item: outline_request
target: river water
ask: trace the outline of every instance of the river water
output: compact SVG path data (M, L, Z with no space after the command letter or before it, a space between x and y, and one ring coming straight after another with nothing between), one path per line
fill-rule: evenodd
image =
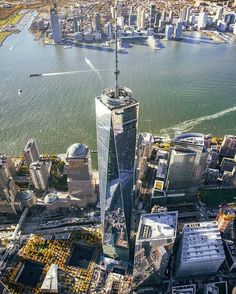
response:
M10 36L0 48L0 153L16 155L21 152L28 138L36 137L41 153L64 153L69 145L76 142L87 143L91 149L96 148L95 111L94 98L101 93L102 89L114 84L113 68L114 64L114 53L108 50L99 48L92 45L64 50L63 46L48 46L35 41L33 35L28 31L27 26L19 34ZM120 77L121 85L126 86L133 90L134 95L140 103L139 130L152 132L156 134L172 134L178 129L185 131L192 130L221 136L225 134L236 134L236 45L215 45L203 38L197 33L188 34L182 42L168 41L163 41L163 49L154 51L144 42L126 42L127 54L119 54L120 60ZM30 78L29 73L46 73L41 77ZM18 95L18 89L22 89L22 93Z

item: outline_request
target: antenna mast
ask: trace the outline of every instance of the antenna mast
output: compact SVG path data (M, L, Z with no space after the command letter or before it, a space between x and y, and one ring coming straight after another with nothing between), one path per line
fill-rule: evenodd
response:
M115 3L115 72L114 70L115 78L115 98L118 99L119 95L119 73L120 73L119 69L118 52L118 26L117 22L118 14L118 6L119 0L116 0Z

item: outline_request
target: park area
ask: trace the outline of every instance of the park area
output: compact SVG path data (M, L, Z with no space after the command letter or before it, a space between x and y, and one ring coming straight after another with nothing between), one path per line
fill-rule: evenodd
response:
M213 189L209 189L203 188L205 189L200 189L199 193L199 197L202 202L206 204L207 207L212 209L217 208L223 203L236 202L236 188L223 188Z
M60 284L60 293L78 293L82 294L88 292L96 263L96 262L101 250L101 233L99 228L88 228L72 233L69 239L65 240L48 239L38 235L31 235L25 245L19 250L19 257L22 264L20 268L16 266L11 269L3 279L3 283L10 291L10 293L41 293L40 289L47 272L52 264L56 264L58 267L58 281Z

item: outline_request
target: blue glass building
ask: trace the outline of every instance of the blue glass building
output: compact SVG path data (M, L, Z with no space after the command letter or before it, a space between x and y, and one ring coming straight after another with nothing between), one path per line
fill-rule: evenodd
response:
M52 9L50 11L51 26L53 38L55 44L60 44L62 41L62 35L61 31L60 24L56 8Z
M129 259L129 243L131 224L132 202L133 204L132 194L134 178L136 142L138 115L138 103L134 98L131 90L120 86L117 94L115 88L108 88L104 90L100 96L96 98L96 112L97 140L99 175L100 198L103 244L103 250L105 254L113 258L125 260Z

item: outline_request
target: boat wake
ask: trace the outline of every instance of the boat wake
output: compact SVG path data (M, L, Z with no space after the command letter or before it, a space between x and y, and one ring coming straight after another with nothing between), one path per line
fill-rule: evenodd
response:
M102 77L99 70L97 69L87 57L85 57L85 61L89 67L90 67L92 71L96 72L96 73L98 76L101 83L102 83Z
M166 134L168 135L173 134L176 132L174 131L179 131L186 132L191 130L197 125L205 121L208 121L216 119L222 117L227 114L231 112L235 112L236 110L236 106L229 108L211 115L209 115L203 116L198 118L185 121L174 125L168 128L165 128L160 130L160 134Z
M85 70L73 71L63 72L47 73L43 73L42 76L56 76L65 75L69 75L79 73L81 73L94 72L94 68L93 70ZM110 71L110 69L101 69L103 70L99 70L102 71Z

